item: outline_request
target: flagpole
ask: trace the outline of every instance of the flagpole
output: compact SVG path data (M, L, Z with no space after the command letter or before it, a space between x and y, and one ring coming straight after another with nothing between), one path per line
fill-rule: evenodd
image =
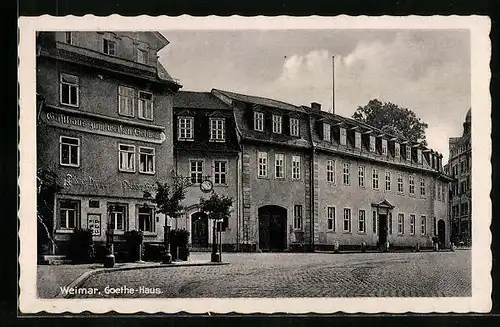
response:
M335 113L335 56L332 56L332 113L336 114Z

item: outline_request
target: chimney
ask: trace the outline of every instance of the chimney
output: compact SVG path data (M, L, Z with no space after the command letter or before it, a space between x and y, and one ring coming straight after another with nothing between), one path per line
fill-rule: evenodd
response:
M312 102L311 104L311 108L312 110L321 111L321 104L320 104L316 102Z

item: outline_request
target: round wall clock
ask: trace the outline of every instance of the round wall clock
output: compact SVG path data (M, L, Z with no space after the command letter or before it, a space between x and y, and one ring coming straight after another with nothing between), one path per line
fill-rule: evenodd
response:
M207 193L211 191L212 191L213 187L212 181L206 180L200 184L200 188L203 192Z

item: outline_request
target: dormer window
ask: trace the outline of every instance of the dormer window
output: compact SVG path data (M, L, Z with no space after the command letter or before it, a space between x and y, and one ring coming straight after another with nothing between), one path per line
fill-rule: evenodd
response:
M375 142L376 141L375 136L371 135L370 135L369 139L370 141L369 148L370 152L374 152L376 151Z
M396 143L394 144L395 148L395 158L400 158L400 144L398 143Z
M355 148L360 149L361 147L361 133L357 131L355 133Z
M148 52L147 50L138 48L137 51L137 62L143 64L148 64Z
M421 149L417 149L417 160L418 164L422 164L423 159L422 158L422 151Z
M274 115L272 116L273 126L273 133L280 134L282 133L282 116L278 115Z
M388 152L387 144L387 140L386 139L382 139L382 147L381 145L382 151L382 155L383 155L387 156Z
M300 130L299 119L295 118L290 118L290 135L293 136L300 136Z
M224 142L225 140L225 119L223 118L210 118L210 141L215 142Z
M406 148L406 159L407 161L411 161L411 146L407 145Z
M347 132L345 128L340 127L340 144L345 146L347 143Z
M116 54L116 43L115 41L110 39L111 38L104 38L103 41L103 53L111 56L115 56Z
M323 140L330 142L331 140L331 128L330 124L326 123L323 123Z
M72 45L73 44L72 39L72 32L65 32L65 43Z
M179 117L178 120L178 140L183 141L191 141L195 138L193 136L194 134L194 118L192 117Z
M259 131L264 131L264 114L261 112L254 112L254 130Z

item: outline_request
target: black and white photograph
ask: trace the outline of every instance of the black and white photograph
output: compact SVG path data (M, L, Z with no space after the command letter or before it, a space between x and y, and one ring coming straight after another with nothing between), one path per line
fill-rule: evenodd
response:
M77 312L225 312L487 312L491 307L490 162L489 19L482 17L409 17L397 20L390 17L226 18L159 17L115 18L64 17L26 18L20 21L20 121L21 137L20 283L22 312Z

